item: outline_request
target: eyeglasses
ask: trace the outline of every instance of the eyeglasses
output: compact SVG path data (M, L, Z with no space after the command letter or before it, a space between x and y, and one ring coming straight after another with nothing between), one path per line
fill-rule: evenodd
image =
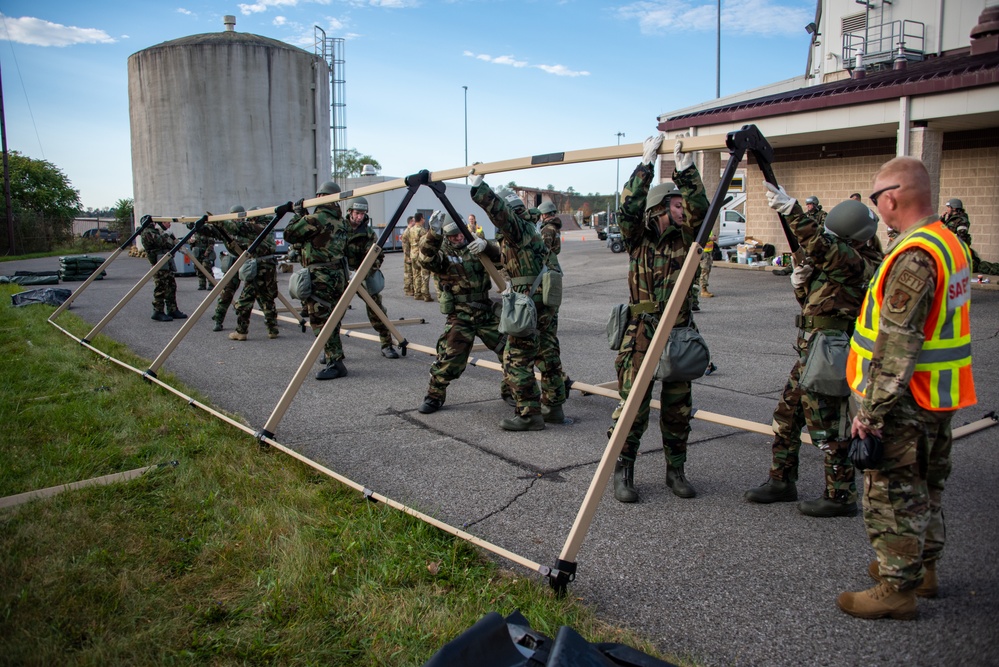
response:
M884 193L888 191L900 188L901 187L900 183L895 185L891 185L876 191L869 196L870 199L874 205L877 206L879 197Z

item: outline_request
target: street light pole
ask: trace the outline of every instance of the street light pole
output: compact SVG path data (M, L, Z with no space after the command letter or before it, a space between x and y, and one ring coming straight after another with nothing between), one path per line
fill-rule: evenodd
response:
M462 86L464 93L464 134L465 156L465 165L468 166L468 126L467 103L467 92L468 88L467 84ZM468 183L468 178L466 174L465 182Z
M619 158L617 161L616 159L617 169L615 191L615 216L619 206L619 196L620 192L619 187ZM617 140L617 144L619 147L621 138L625 136L625 133L621 132L616 133ZM608 222L609 225L609 219Z

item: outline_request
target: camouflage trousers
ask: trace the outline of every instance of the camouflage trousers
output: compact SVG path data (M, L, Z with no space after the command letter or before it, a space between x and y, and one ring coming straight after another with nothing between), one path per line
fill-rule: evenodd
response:
M999 276L999 263L990 262L982 260L976 257L977 261L973 269L973 273L985 274L995 276Z
M917 587L924 575L923 564L937 561L941 557L945 543L945 527L941 504L944 487L952 468L950 456L952 444L951 421L954 412L936 412L923 409L916 402L908 390L886 416L883 431L884 459L877 469L864 471L863 482L864 523L871 543L877 555L881 575L900 591Z
M705 251L702 255L699 267L700 269L700 274L699 279L695 280L695 284L699 284L700 288L704 290L708 288L710 274L713 266L713 257L710 251Z
M370 306L365 302L367 317L373 328L379 336L381 347L386 347L392 345L392 337L386 325ZM371 295L372 299L387 317L387 312L384 307L380 294Z
M236 293L239 289L241 282L238 275L233 275L231 281L226 284L218 299L213 319L219 324L223 323L229 308L233 301Z
M414 265L408 251L404 256L404 294L408 296L414 296Z
M422 299L430 295L429 283L431 274L427 271L417 262L412 262L412 286L413 294L416 299Z
M692 408L691 382L661 382L660 426L664 450L669 464L675 468L685 463ZM625 401L630 394L636 377L645 358L655 331L656 319L645 316L629 319L615 363L621 400ZM638 454L642 437L648 426L652 393L655 382L650 382L621 452L621 458L633 462Z
M331 270L327 268L317 268L310 271L310 275L312 282L312 297L303 303L304 309L304 315L308 316L309 324L316 338L332 313L333 309L343 295L347 282L346 274L341 270ZM338 321L324 347L327 357L332 360L341 360L345 357L340 336L340 324Z
M235 310L237 317L236 331L243 334L247 334L254 302L258 303L264 315L267 328L269 333L278 331L277 314L275 305L278 289L277 285L276 264L272 262L258 262L257 276L252 281L246 281L235 306Z
M825 454L825 497L842 499L852 503L856 501L855 469L848 455L849 444L848 431L849 425L848 398L831 396L808 391L800 385L800 377L807 359L808 342L800 330L796 348L800 356L793 366L773 416L774 441L772 445L772 462L770 475L774 480L797 481L802 428L807 424L812 442Z
M152 304L154 312L169 312L177 310L176 291L176 280L173 274L172 266L172 262L169 262L154 274L154 287Z
M549 307L537 302L537 333L531 336L523 337L508 336L503 358L504 377L517 403L517 414L523 416L540 414L542 400L546 405L555 406L562 405L567 397L560 355L560 348L557 336L558 316L557 308ZM541 386L540 391L534 373L536 365L541 375Z
M466 305L456 305L457 310L447 316L447 323L436 345L437 357L430 369L430 378L427 396L445 402L448 385L461 376L465 370L476 336L492 351L498 347L503 337L498 331L498 320L491 306L486 310L479 310ZM501 395L505 394L505 380L501 380Z
M214 248L203 246L196 246L192 248L193 258L200 262L208 272L212 273L215 263L216 256ZM197 271L199 288L203 289L209 287L207 277L201 271Z

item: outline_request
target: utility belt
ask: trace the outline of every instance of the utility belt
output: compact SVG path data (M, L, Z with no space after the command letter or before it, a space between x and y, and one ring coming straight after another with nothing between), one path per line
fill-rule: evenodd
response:
M843 318L832 316L808 316L798 314L795 319L795 324L797 328L808 331L820 329L826 329L847 332L852 332L854 327L854 320L850 320Z
M488 292L480 292L482 293L458 294L453 295L454 301L461 304L471 304L475 302L488 302Z
M629 304L629 314L633 317L637 317L644 314L652 314L661 315L666 307L666 302L646 301L641 301L635 304Z
M524 286L533 287L538 278L538 274L532 276L524 276L511 278L510 282L512 287L522 287ZM537 303L543 303L543 296L540 290L535 289L530 298Z
M305 268L313 269L316 268L328 268L343 269L345 268L344 264L345 258L341 257L331 262L313 263L308 264Z

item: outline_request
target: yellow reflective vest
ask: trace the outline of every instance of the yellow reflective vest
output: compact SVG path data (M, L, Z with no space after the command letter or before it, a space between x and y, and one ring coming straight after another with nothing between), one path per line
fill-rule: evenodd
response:
M919 228L903 239L884 260L872 280L856 323L847 366L847 379L852 390L861 396L865 394L874 345L878 335L886 279L894 262L903 251L916 247L926 251L935 261L937 273L931 309L924 326L924 340L909 387L917 403L926 410L951 411L977 403L972 374L970 324L970 257L967 249L942 222L938 221Z

